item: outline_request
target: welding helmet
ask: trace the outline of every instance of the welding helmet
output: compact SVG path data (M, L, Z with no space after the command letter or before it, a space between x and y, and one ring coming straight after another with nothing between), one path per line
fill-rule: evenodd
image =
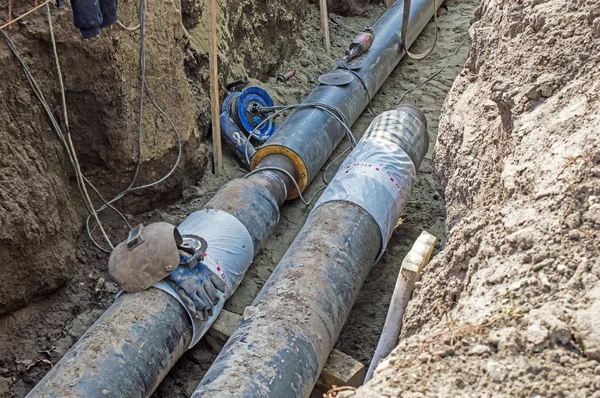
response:
M177 268L180 262L180 249L183 242L183 238L175 226L165 222L157 222L145 226L141 224L131 230L127 240L115 247L109 259L109 273L112 279L124 290L128 292L137 292L147 289L167 276Z

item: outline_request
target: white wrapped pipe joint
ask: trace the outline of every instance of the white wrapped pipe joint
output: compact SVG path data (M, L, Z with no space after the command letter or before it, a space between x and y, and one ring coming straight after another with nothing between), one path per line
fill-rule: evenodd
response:
M173 297L185 308L193 327L192 339L188 349L193 347L209 329L220 313L226 301L238 287L252 261L254 253L254 246L250 234L244 225L234 216L224 211L205 208L193 213L182 222L177 228L182 235L193 235L202 237L207 243L207 248L204 254L203 263L221 278L225 284L225 292L218 294L222 297L213 308L212 314L205 320L200 320L192 315L177 292L165 280L155 283L154 287L164 291Z
M322 195L315 206L332 201L349 201L361 207L371 215L379 227L382 239L382 245L376 261L382 256L408 200L415 179L417 170L428 149L429 141L425 116L419 109L411 105L404 104L382 113L374 119L357 145L342 164L326 190Z

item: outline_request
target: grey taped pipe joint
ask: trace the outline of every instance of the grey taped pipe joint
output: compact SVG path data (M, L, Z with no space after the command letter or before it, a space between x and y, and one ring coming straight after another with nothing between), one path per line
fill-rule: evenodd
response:
M425 118L422 113L412 106L402 106L377 116L359 144L349 155L309 216L306 223L251 306L246 309L243 321L230 338L194 393L192 397L241 397L300 398L309 396L346 320L356 298L371 267L379 257L391 232L383 226L395 226L406 204L415 175L416 166L420 165L427 151L428 141Z
M368 212L378 224L381 234L381 247L377 261L384 252L407 201L413 185L417 170L428 149L429 141L426 128L427 124L424 114L416 107L406 104L378 115L372 122L358 144L342 164L335 176L315 206L332 201L343 200L357 204Z

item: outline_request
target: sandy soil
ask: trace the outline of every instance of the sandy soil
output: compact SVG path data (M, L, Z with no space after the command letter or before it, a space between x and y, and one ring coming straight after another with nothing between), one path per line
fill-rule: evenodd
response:
M476 13L478 19L470 32L473 39L469 60L454 84L445 103L434 160L434 174L447 203L448 244L423 273L421 288L413 297L404 320L403 341L378 370L373 381L356 393L360 397L471 397L600 397L600 262L599 258L600 210L600 108L599 87L600 9L596 1L538 0L511 2L484 0Z

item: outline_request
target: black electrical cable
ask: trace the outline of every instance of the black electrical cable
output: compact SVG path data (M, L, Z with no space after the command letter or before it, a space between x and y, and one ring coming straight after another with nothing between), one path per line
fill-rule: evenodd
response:
M231 94L231 98L227 105L226 110L227 113L238 127L243 130L243 125L240 119L240 115L239 115L237 110L240 96L241 96L241 92L235 92Z

